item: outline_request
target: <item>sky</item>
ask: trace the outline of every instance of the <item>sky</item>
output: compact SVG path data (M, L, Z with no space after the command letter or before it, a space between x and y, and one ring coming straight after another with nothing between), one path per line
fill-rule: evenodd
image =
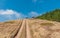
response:
M46 12L57 9L60 9L60 0L0 0L0 22L8 20L12 20L19 19L23 19L27 17L29 18L38 16Z

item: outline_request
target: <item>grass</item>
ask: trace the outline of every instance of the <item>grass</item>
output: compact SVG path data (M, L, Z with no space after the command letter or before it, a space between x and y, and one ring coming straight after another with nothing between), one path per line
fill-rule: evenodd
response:
M14 23L16 21L6 21L8 22L3 22L6 23Z
M41 23L42 26L53 26L55 24L51 23Z

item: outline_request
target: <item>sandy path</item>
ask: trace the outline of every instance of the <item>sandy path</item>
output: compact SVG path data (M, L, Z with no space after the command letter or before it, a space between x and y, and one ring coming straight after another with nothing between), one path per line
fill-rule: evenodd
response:
M21 27L19 30L19 31L15 37L16 38L25 38L25 20L23 20Z
M26 19L24 20L23 21L21 27L19 30L18 34L16 34L18 35L14 37L16 38L32 38L32 36L30 30L28 23L28 20Z
M32 38L31 31L30 33L30 28L28 23L28 19L24 19L26 20L23 20L21 27L19 30L19 33L18 31L17 36L14 37L16 38Z
M32 37L29 26L28 21L27 19L26 22L26 38L32 38Z

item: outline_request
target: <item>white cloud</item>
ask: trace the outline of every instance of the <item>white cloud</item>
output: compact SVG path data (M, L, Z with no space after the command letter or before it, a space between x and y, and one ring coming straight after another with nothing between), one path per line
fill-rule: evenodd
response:
M32 11L28 14L30 17L35 17L39 15L41 15L36 12Z
M4 15L5 14L15 14L16 12L12 10L0 10L0 14Z
M20 13L13 10L6 9L8 10L0 10L0 22L2 18L4 21L7 20L19 19L21 19L25 18L25 15L20 12Z

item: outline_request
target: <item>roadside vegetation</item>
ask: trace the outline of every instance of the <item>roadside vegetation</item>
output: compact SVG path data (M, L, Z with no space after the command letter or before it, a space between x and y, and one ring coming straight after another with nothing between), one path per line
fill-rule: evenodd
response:
M51 11L41 15L42 16L35 17L38 19L44 19L49 20L56 21L60 22L60 9L56 9L56 10Z
M11 23L11 24L16 22L14 21L7 21L3 23Z
M55 24L51 23L42 23L39 25L46 26L53 26Z

